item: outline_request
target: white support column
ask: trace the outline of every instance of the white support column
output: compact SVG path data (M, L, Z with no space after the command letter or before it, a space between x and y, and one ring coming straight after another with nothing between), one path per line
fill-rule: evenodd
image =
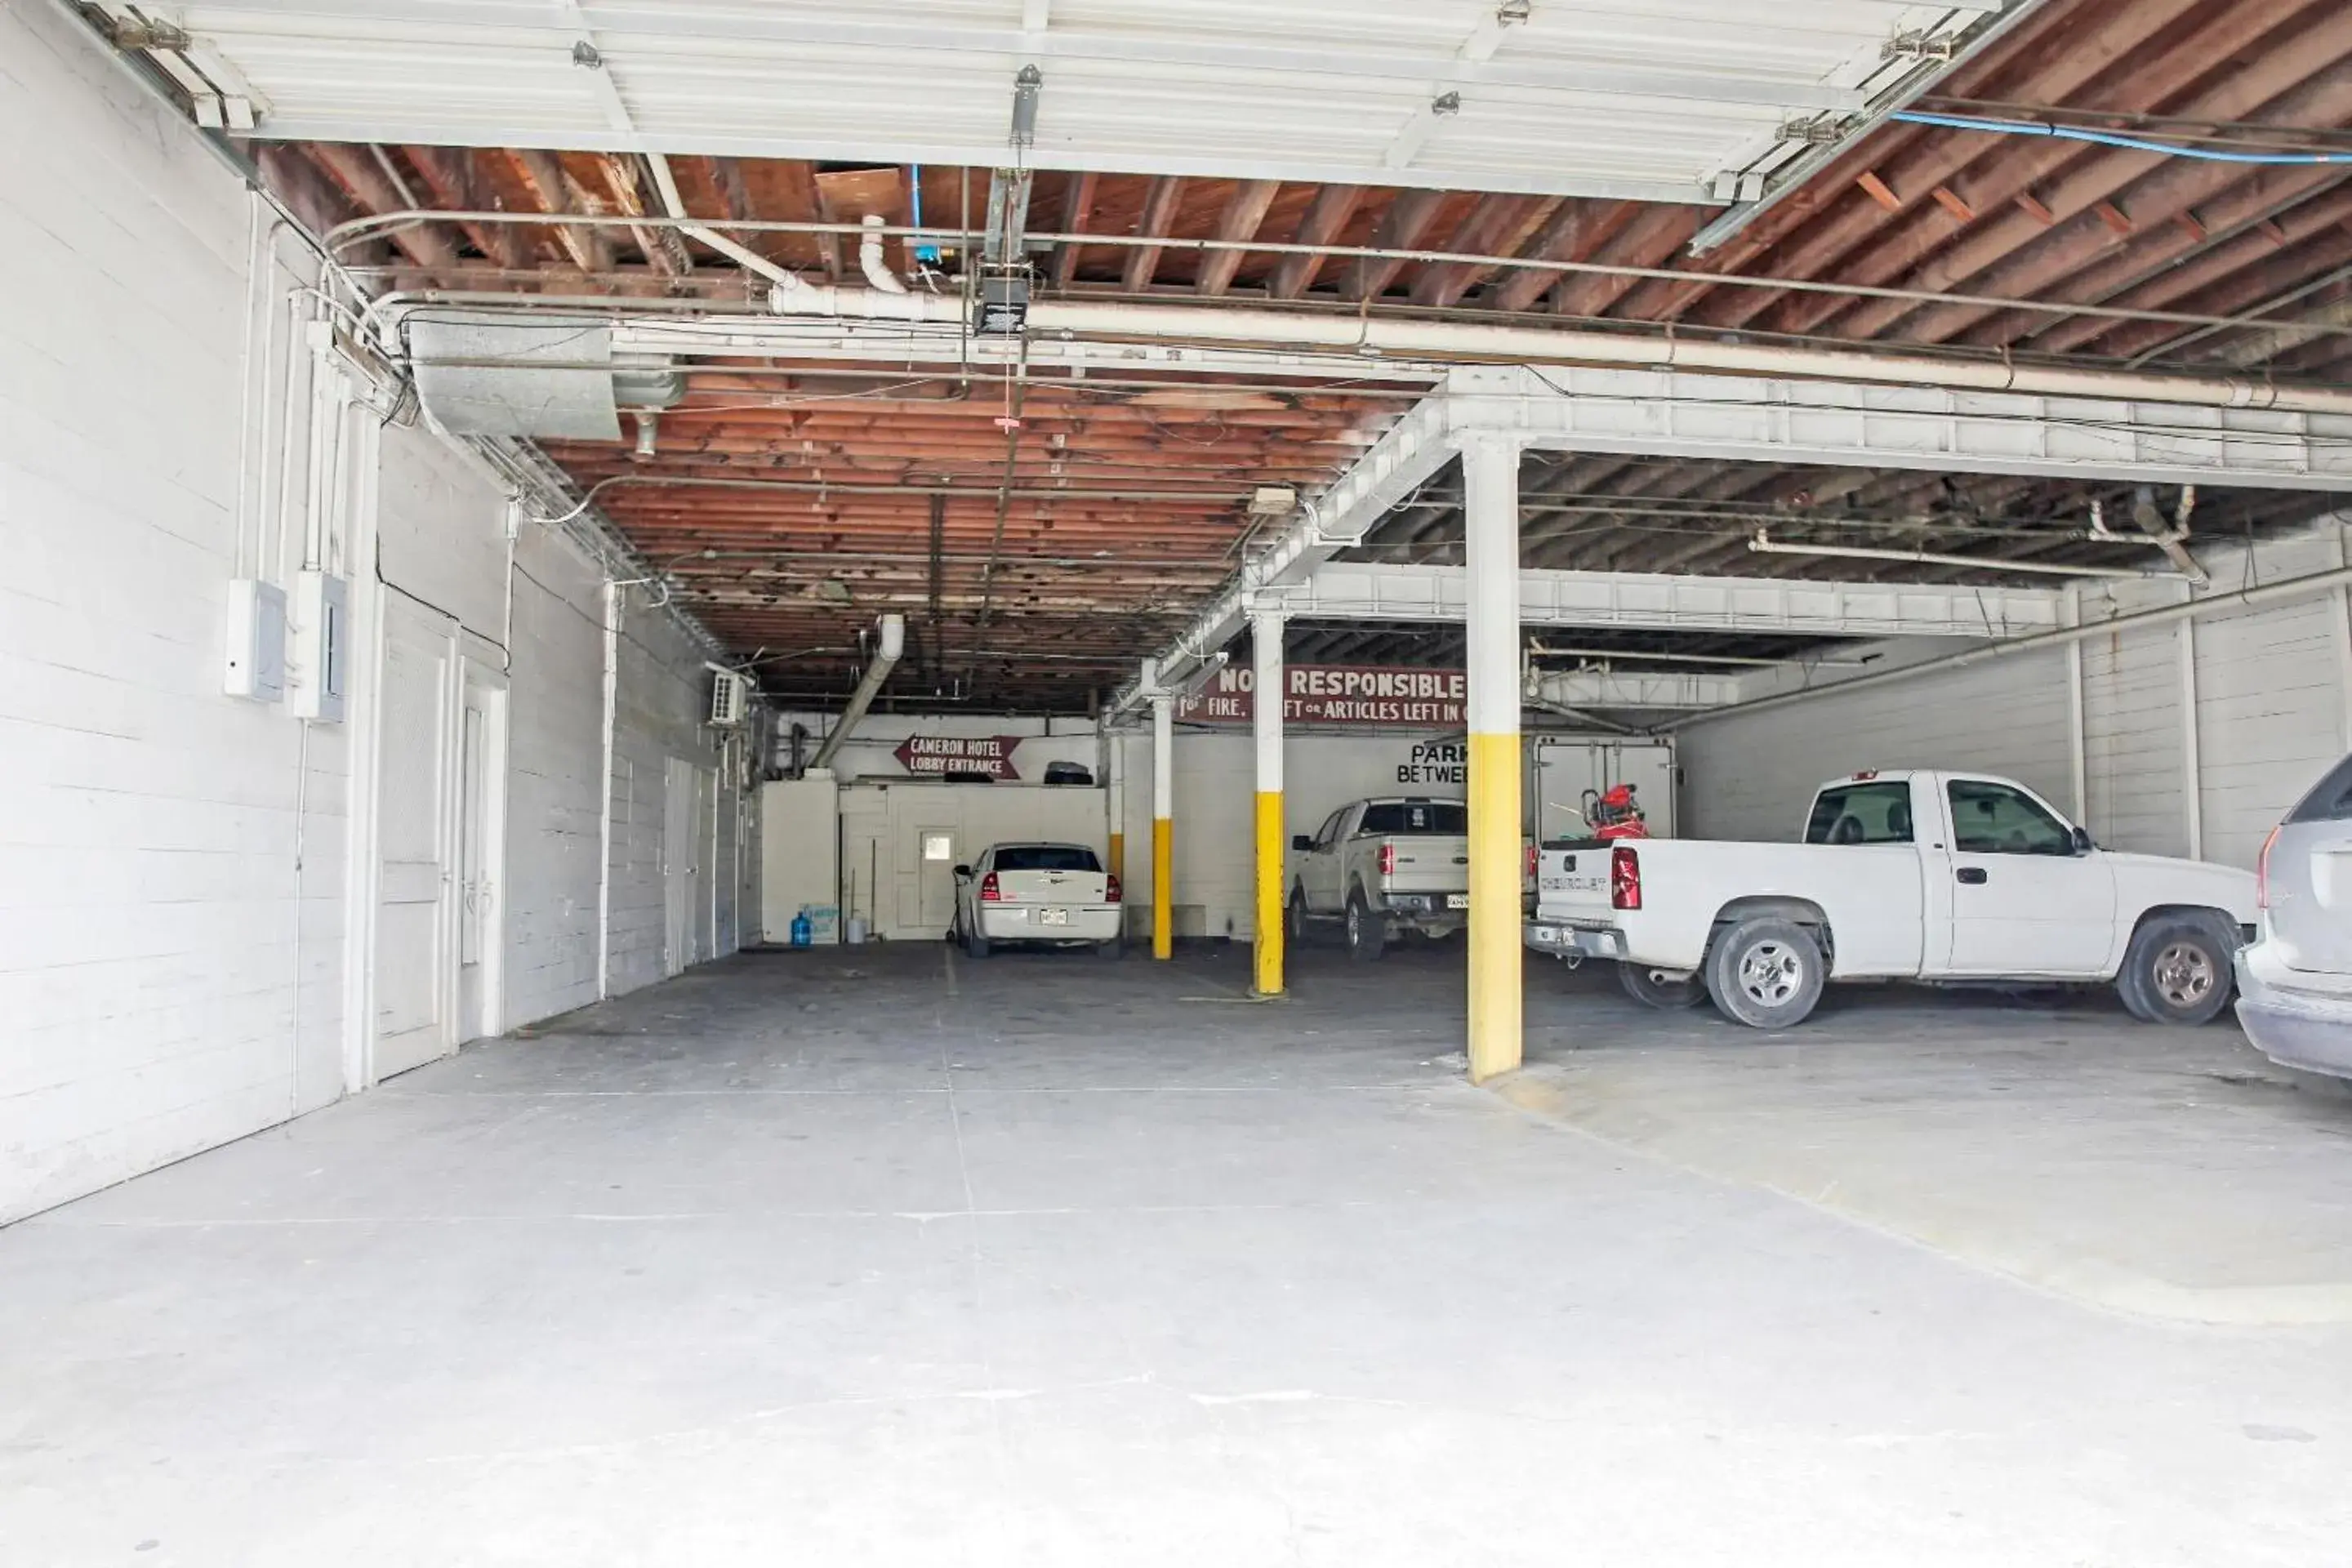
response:
M2343 720L2343 744L2352 750L2352 587L2345 587L2330 595L2335 626ZM2338 523L2337 548L2339 569L2352 568L2352 524Z
M1517 1068L1521 1061L1522 857L1518 495L1519 444L1505 437L1481 437L1464 442L1461 458L1465 483L1468 749L1469 911L1468 1059L1471 1079L1477 1083Z
M2084 665L2082 642L2075 640L2066 644L2066 663L2069 696L2071 788L2074 820L2079 826L2088 824L2087 776L2087 743ZM2065 624L2069 628L2079 627L2082 622L2082 604L2079 591L2070 591L2066 595Z
M1152 948L1154 959L1164 961L1172 958L1172 741L1173 693L1159 689L1151 697L1153 746L1152 840L1153 918Z
M2199 704L2194 621L2183 618L2177 627L2183 731L2184 803L2188 858L2201 858L2203 849L2200 741L2198 720Z
M1255 866L1254 991L1262 996L1278 995L1285 990L1285 871L1286 868L1284 753L1286 683L1284 652L1285 616L1280 608L1260 605L1252 613L1254 673L1253 709L1255 773Z
M1107 845L1109 873L1124 882L1126 875L1124 858L1126 817L1126 734L1115 729L1105 729L1103 765L1107 789Z

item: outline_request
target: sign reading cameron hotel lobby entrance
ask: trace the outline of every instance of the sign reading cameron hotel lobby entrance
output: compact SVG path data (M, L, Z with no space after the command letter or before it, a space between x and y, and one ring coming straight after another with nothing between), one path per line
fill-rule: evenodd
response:
M1394 727L1457 727L1465 723L1466 678L1465 671L1388 667L1293 664L1286 666L1286 723ZM1254 670L1228 665L1202 690L1178 701L1175 717L1186 722L1249 722L1255 715Z

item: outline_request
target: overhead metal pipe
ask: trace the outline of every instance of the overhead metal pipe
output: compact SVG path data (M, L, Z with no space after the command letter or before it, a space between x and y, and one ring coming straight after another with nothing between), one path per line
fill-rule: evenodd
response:
M1225 343L1496 364L1569 363L2153 403L2352 416L2352 388L2283 386L2248 378L1957 360L1917 354L1654 337L1615 332L1200 306L1040 300L1029 306L1028 325L1034 333ZM772 290L771 306L780 315L963 326L961 300L925 294L900 295L803 282Z
M2213 330L2277 327L2259 311L2235 317L2142 308L1843 282L1834 280L1428 248L1226 239L1212 237L1027 231L1025 239L1039 246L1313 258L1325 260L1391 262L1621 279L1923 304L1970 306L2069 318L2165 323ZM359 240L431 222L590 228L615 226L677 229L776 283L797 282L798 274L732 240L710 225L720 222L735 233L812 236L898 238L919 244L958 238L939 227L857 222L740 219L708 220L681 216L412 207L377 212L334 226L320 240L331 252ZM2300 323L2306 331L2352 334L2352 325ZM517 296L538 303L541 296Z
M1747 543L1751 552L1813 557L1848 558L2083 577L2134 579L2182 577L2182 573L2160 569L2141 569L1976 557L1949 553L1875 547L1785 543L1772 541L1761 529Z
M859 723L905 650L905 616L893 613L880 617L877 649L844 711L810 763L811 770L825 769Z

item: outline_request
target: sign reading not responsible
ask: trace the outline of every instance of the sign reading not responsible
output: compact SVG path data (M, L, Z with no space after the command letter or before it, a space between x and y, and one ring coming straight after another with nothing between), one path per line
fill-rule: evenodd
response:
M1393 667L1293 664L1286 666L1286 692L1284 711L1286 723L1365 727L1457 728L1466 722L1466 675L1465 671ZM1179 700L1175 717L1189 722L1250 722L1255 714L1255 670L1228 665L1202 691Z
M919 735L909 737L898 746L893 753L910 775L982 774L998 781L1013 781L1020 778L1011 757L1022 736L961 736Z

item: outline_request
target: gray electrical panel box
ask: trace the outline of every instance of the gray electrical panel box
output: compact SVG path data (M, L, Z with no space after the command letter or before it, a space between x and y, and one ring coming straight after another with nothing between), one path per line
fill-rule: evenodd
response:
M229 695L262 702L277 702L285 695L287 599L283 588L254 579L236 579L228 584L223 689Z
M345 719L347 670L350 647L348 579L331 574L305 571L297 575L289 625L289 653L287 674L288 709L293 715L340 723Z

